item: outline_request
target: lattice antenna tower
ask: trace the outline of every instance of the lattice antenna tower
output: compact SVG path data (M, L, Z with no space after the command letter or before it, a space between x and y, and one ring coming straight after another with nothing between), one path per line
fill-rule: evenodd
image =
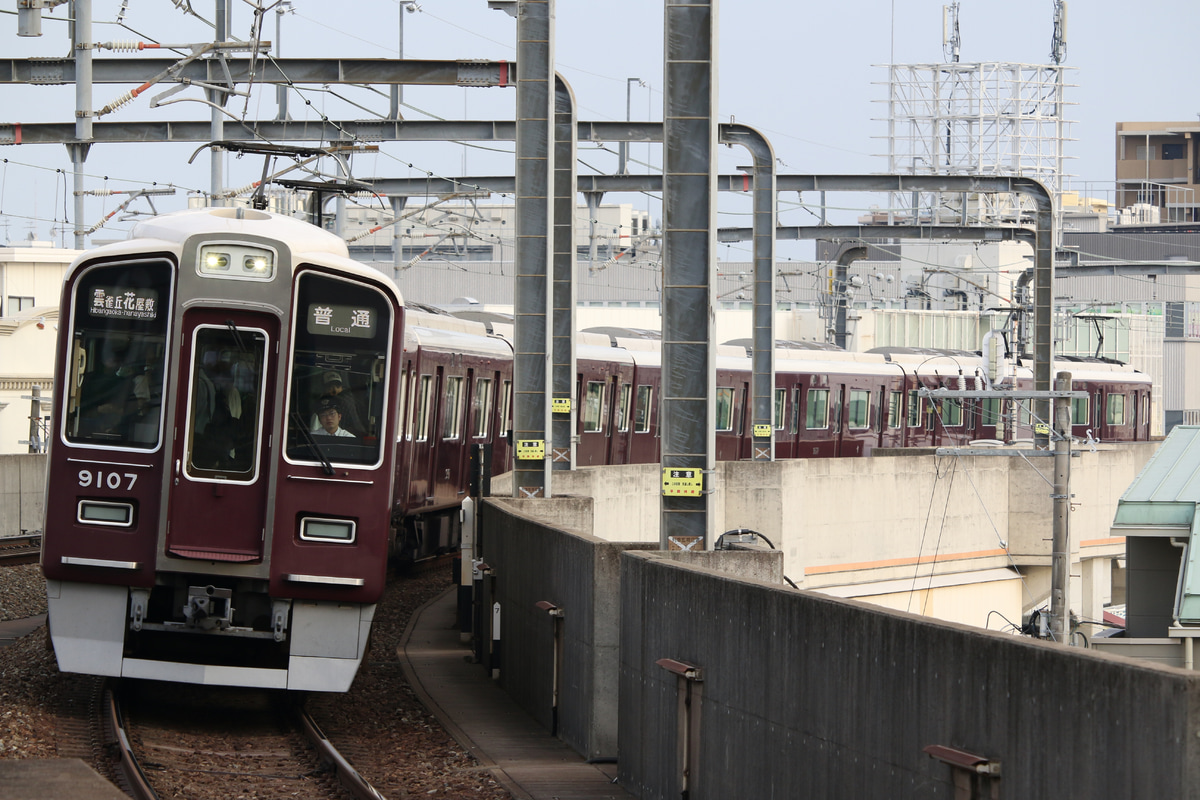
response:
M1041 181L1056 199L1056 208L1061 215L1060 197L1065 175L1064 143L1070 140L1070 120L1065 119L1066 99L1065 67L1059 62L1043 65L1006 62L959 62L961 43L958 25L958 2L943 9L945 63L888 64L887 99L887 156L889 173L924 175L969 175L1026 176ZM886 221L926 224L1007 224L1032 222L1034 209L1016 196L951 195L918 192L891 196ZM1056 1L1054 51L1060 59L1065 56L1065 3Z

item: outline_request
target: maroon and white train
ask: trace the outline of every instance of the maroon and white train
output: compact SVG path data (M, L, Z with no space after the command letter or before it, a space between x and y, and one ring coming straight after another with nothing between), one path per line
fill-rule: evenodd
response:
M302 222L246 209L206 209L161 216L137 225L130 240L88 252L75 262L64 285L42 560L48 594L51 637L62 671L208 684L344 692L349 686L365 653L376 602L383 591L389 552L416 559L455 548L473 445L491 444L491 471L505 471L511 462L512 345L485 324L407 308L391 280L349 259L343 240ZM917 390L973 381L982 364L974 354L927 352L856 354L791 347L778 350L774 421L778 457L859 456L881 447L922 446L1032 436L1027 412L1008 413L1001 400L974 407L922 398ZM577 354L577 465L657 462L660 353L653 340L610 332L581 334ZM1149 380L1120 364L1070 364L1089 400L1075 403L1075 434L1108 441L1149 438ZM725 346L719 355L716 402L718 458L748 458L750 364L745 347ZM1016 368L1008 382L1028 389L1028 369Z

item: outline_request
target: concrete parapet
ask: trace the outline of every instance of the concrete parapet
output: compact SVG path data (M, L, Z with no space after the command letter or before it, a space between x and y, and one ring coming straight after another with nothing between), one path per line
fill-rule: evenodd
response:
M43 525L46 474L48 461L45 454L21 454L17 455L0 455L0 536L17 536L24 530L29 532L40 531Z
M622 560L620 718L621 783L645 799L681 796L681 753L690 753L689 798L763 797L878 798L954 796L954 768L922 750L935 744L975 754L996 765L1001 797L1200 797L1200 674L952 624L716 573L651 554L629 553ZM690 691L690 706L679 702Z

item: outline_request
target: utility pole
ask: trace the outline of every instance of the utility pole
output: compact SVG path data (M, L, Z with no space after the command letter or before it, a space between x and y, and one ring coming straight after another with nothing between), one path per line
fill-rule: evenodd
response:
M1068 643L1071 633L1069 615L1070 581L1070 508L1071 408L1068 400L1060 399L1054 401L1056 440L1054 462L1055 466L1053 498L1054 505L1053 520L1051 593L1051 634L1054 640L1063 643ZM1056 392L1071 392L1072 375L1068 372L1060 372L1056 377Z

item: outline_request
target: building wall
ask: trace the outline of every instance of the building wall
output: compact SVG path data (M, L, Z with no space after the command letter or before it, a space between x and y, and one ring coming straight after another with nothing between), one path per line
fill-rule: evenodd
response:
M930 614L983 627L998 627L993 610L1014 621L1046 601L1050 561L1053 505L1044 475L1052 460L1005 457L938 457L931 454L833 459L801 459L770 462L721 462L714 474L713 534L744 527L758 532L783 553L783 573L801 587L896 607L903 595L904 610L928 609ZM552 493L591 500L582 517L561 518L555 504L544 504L529 512L542 522L610 541L658 543L661 475L657 464L556 471ZM1072 462L1072 575L1081 575L1081 561L1122 556L1124 542L1109 535L1118 499L1156 449L1155 442L1084 449ZM1111 589L1089 585L1086 598L1082 580L1072 582L1072 608L1090 618L1100 618L1094 597L1111 596ZM497 496L511 493L508 476L498 476L492 487Z
M39 385L44 396L51 396L61 288L69 264L81 251L54 248L43 242L32 242L25 246L0 248L0 359L0 454L28 452L28 445L18 443L29 440L31 404L29 398L33 385ZM17 312L10 298L33 298L34 307ZM42 407L42 415L49 415L51 407L47 404Z

